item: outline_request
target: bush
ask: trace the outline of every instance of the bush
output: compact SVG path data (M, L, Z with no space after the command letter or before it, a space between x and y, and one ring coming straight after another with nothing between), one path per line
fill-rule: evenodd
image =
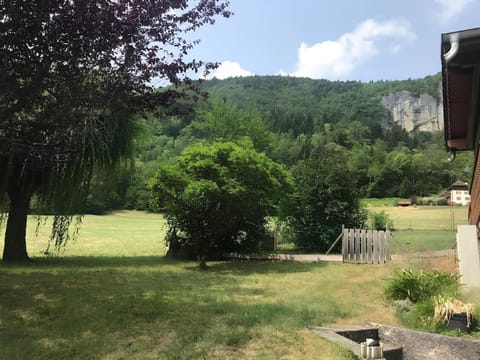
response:
M169 255L174 257L177 253L183 257L197 257L204 268L206 259L227 252L252 252L260 250L272 236L266 228L268 216L275 215L278 203L291 187L290 174L281 166L246 144L241 146L232 142L216 142L212 144L197 143L186 149L178 159L175 165L161 167L150 184L152 191L152 206L165 209L169 229L166 239L169 245Z
M343 147L330 143L318 149L308 158L297 163L292 170L295 181L295 188L292 194L288 197L283 205L284 209L283 213L287 215L288 227L296 246L307 251L326 251L337 237L341 231L343 223L346 227L362 227L365 221L366 213L360 203L360 194L356 187L356 176L345 165L348 160L348 154Z
M447 206L449 205L448 200L449 199L440 199L437 201L437 205L440 206Z
M369 214L370 219L371 227L376 230L394 230L394 225L393 221L390 217L385 211L382 211L377 213L373 212Z
M440 295L444 296L455 295L457 291L457 286L458 276L452 273L436 271L436 270L425 272L421 270L417 271L412 269L403 269L396 273L393 277L387 280L387 284L385 288L385 293L388 299L393 300L403 300L407 299L414 303L422 301L431 300L433 296Z

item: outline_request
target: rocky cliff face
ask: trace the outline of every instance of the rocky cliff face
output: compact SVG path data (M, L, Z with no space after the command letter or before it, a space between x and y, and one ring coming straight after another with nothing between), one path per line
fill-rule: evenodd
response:
M427 131L429 132L443 130L444 121L443 114L443 104L440 95L438 99L428 94L423 94L418 97L413 96L407 91L401 91L383 97L381 101L382 105L386 107L389 111L385 120L387 124L398 124L408 132L415 131Z

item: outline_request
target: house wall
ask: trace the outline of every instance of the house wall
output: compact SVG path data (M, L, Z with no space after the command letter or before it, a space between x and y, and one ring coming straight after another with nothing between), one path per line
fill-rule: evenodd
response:
M469 288L480 288L480 264L479 241L477 233L477 227L474 225L459 225L457 229L457 255L459 264L460 282Z
M451 190L450 195L451 202L457 205L460 205L465 206L469 204L470 204L470 195L468 191L466 190Z
M475 152L475 164L471 184L471 200L469 212L469 224L476 225L479 223L480 219L480 158L478 152L478 147Z

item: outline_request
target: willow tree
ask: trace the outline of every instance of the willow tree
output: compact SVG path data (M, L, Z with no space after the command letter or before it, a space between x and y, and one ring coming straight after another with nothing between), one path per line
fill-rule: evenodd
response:
M212 24L218 16L229 17L228 1L220 0L145 0L62 0L58 1L0 0L0 203L8 212L3 261L19 261L28 259L25 235L27 216L32 198L60 215L71 212L75 203L86 191L93 168L113 166L130 152L135 126L135 115L154 108L172 106L181 95L179 91L155 91L153 84L162 81L173 84L188 83L188 74L213 68L214 64L186 59L188 52L198 41L188 34L204 25ZM56 226L61 229L61 220Z

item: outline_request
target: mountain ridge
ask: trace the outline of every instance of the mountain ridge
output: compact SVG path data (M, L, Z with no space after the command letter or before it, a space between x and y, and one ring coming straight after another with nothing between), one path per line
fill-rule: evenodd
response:
M437 74L420 79L412 79L393 81L378 81L366 83L355 81L335 81L279 76L256 76L231 78L222 80L214 79L205 81L201 87L209 93L211 98L232 103L240 109L254 108L266 115L267 120L275 131L284 132L292 130L297 134L314 132L314 128L323 124L357 120L370 127L379 124L387 127L397 124L408 132L423 131L433 132L443 130L443 115L440 90L441 74Z

